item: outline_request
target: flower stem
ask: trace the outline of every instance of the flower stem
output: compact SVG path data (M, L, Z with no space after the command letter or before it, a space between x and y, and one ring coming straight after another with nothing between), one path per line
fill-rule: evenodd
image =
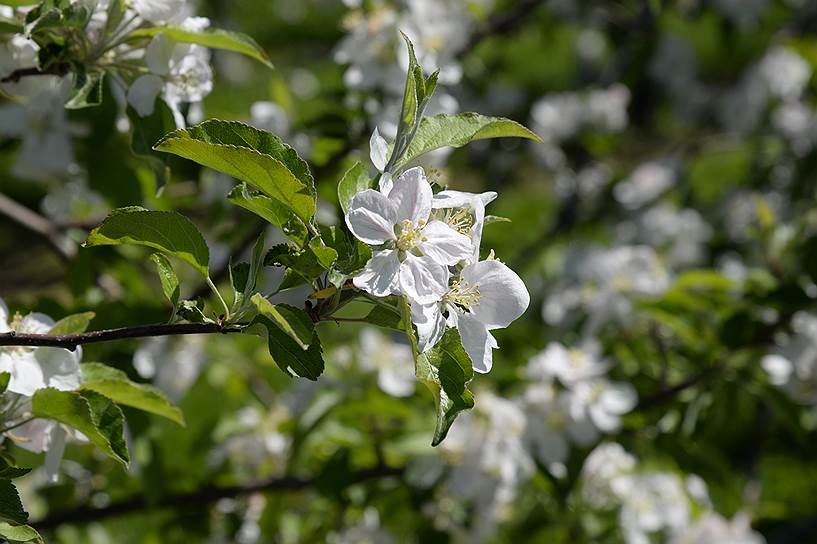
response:
M230 317L230 311L228 306L217 288L208 275L206 280L207 284L210 288L215 294L220 302L225 312L224 317L224 321L229 321Z

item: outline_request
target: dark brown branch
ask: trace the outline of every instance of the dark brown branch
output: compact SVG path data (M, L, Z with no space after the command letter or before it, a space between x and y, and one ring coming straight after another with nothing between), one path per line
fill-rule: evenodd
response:
M154 324L103 330L77 334L59 335L35 334L20 334L13 332L0 334L0 346L45 347L58 347L73 350L80 345L136 338L200 334L224 334L241 332L242 328L238 326L226 326L218 324L191 324Z
M70 65L66 65L64 66L58 66L52 70L43 71L36 67L30 67L17 69L7 76L0 79L0 83L15 83L24 77L53 75L60 76L64 76L70 69Z
M186 509L210 504L222 498L231 498L261 492L284 491L296 491L313 487L315 480L288 476L265 480L248 484L224 487L207 486L191 492L177 495L168 496L151 503L143 497L135 497L114 503L101 508L94 508L84 505L72 510L55 513L41 520L30 524L41 531L55 528L63 524L80 524L152 509ZM402 475L406 469L400 467L379 466L351 473L350 481L356 483L377 479Z

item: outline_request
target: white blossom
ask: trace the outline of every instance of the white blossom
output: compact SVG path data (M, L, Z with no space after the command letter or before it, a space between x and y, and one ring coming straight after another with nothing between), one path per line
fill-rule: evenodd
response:
M421 303L430 303L439 299L446 291L447 267L471 256L471 243L468 237L456 231L442 221L429 220L432 204L432 191L422 168L417 167L404 172L395 182L394 187L387 195L370 189L357 194L352 198L346 218L347 226L356 237L367 244L378 246L361 274L353 279L356 286L378 297L393 294L406 294L411 300Z
M670 544L765 544L766 540L763 536L752 530L749 517L745 512L738 513L731 521L715 512L703 512L695 522L670 540Z
M133 7L140 17L149 22L158 25L167 24L180 21L183 17L186 0L133 0Z
M367 370L376 370L378 374L378 384L381 390L390 395L397 397L406 397L413 394L416 382L413 356L411 346L393 341L383 335L372 328L365 328L360 335L360 365Z
M428 351L441 339L447 327L457 327L464 348L472 362L474 370L481 373L488 373L492 366L492 350L499 346L489 331L507 327L527 309L531 297L519 276L504 264L496 260L486 260L465 266L459 275L437 301L427 304L415 298L411 300L412 320L418 331L418 346L421 351Z
M584 380L604 375L611 366L610 362L600 358L600 346L594 342L589 342L578 348L566 348L563 344L551 341L543 352L532 358L527 367L527 374L530 379L537 380L557 379L563 384L568 386Z

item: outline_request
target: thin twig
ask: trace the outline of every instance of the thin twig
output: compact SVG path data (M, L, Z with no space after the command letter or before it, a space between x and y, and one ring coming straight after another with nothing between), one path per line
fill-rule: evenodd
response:
M164 497L155 502L150 502L144 497L135 497L114 503L101 508L94 508L84 505L74 509L55 513L30 524L39 530L53 529L63 524L81 524L152 509L175 509L179 510L204 506L223 498L231 498L261 492L284 491L297 491L315 486L315 480L288 476L241 485L223 487L213 486L206 486L192 492ZM360 470L351 474L350 481L358 483L376 479L401 476L406 469L401 467L377 466L372 468Z
M45 239L56 251L62 260L69 261L76 255L77 249L75 242L68 237L51 221L3 194L0 194L0 214L4 215L34 233Z
M0 334L0 346L39 347L56 347L75 350L77 346L125 339L181 335L204 334L224 334L241 332L243 328L239 325L222 325L214 323L182 323L180 324L153 324L102 330L76 334L60 335L36 334L22 334L14 332Z

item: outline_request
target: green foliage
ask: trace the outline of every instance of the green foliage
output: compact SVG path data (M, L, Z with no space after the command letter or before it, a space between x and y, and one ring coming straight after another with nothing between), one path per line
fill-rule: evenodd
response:
M246 182L253 186L267 196L278 201L308 226L315 211L314 182L306 164L289 145L273 134L255 129L242 123L211 120L199 125L169 133L153 147L157 150L178 155Z
M316 331L313 329L308 348L304 349L300 343L294 339L293 335L280 327L278 322L262 314L255 317L247 330L248 333L267 337L270 356L278 367L289 375L303 377L313 381L317 380L324 370L324 362L322 356L322 347ZM292 307L283 319L293 319L293 323L288 321L287 330L292 330L294 334L299 334L304 324L302 317L297 315L297 310Z
M0 479L0 521L16 524L24 524L28 519L28 514L25 510L20 499L19 494L14 484L7 477Z
M463 411L474 407L474 396L466 387L473 377L472 363L462 346L459 334L455 328L447 330L440 342L428 351L415 355L416 377L427 386L434 396L437 413L437 418L432 445L437 446L443 441L457 416Z
M175 315L180 296L180 287L179 280L171 264L166 256L161 253L153 253L150 258L154 263L156 267L163 293L170 303L173 309L173 315Z
M85 247L108 245L133 244L146 246L163 251L180 259L190 265L204 276L208 277L209 259L209 249L202 235L190 220L175 212L151 211L135 206L116 210L109 215L104 222L89 233Z
M91 321L95 317L95 313L91 312L84 312L86 313L74 314L66 317L60 320L49 330L48 334L53 335L64 335L81 333L86 331Z
M103 94L103 84L105 76L105 72L96 70L87 71L83 68L75 70L71 95L65 105L66 109L79 109L101 105Z
M265 195L251 190L245 182L234 187L227 197L230 202L255 214L272 224L277 226L292 240L301 247L305 245L309 235L304 223L293 214L284 204Z
M110 399L94 391L62 391L51 388L37 390L32 399L32 412L35 416L60 422L80 431L103 452L127 468L129 457L124 438L124 417L120 408Z
M164 417L184 426L184 417L180 409L172 404L161 391L152 386L131 381L124 372L100 363L83 363L82 368L83 380L80 391L94 391L118 404L128 406Z
M295 341L302 350L308 350L315 337L315 330L314 325L310 317L304 311L285 304L274 305L257 292L251 299L259 314L272 320L278 327Z
M257 60L272 70L273 66L266 52L251 37L239 32L216 29L207 29L200 31L194 31L179 27L171 26L144 28L129 33L129 40L135 40L152 37L163 34L178 42L196 44L212 48L236 52Z
M348 211L348 206L351 199L354 195L366 189L373 188L374 184L374 180L369 177L366 167L360 162L356 162L344 175L338 185L338 200L345 215Z
M516 122L508 119L484 116L476 113L461 113L456 115L442 114L423 118L410 144L403 157L397 163L398 167L409 163L427 153L437 149L449 146L459 148L473 141L485 139L508 137L519 137L541 142L540 138L528 129Z
M0 521L0 536L6 539L12 544L21 543L27 543L42 544L43 542L42 538L36 530L27 525L14 525Z

